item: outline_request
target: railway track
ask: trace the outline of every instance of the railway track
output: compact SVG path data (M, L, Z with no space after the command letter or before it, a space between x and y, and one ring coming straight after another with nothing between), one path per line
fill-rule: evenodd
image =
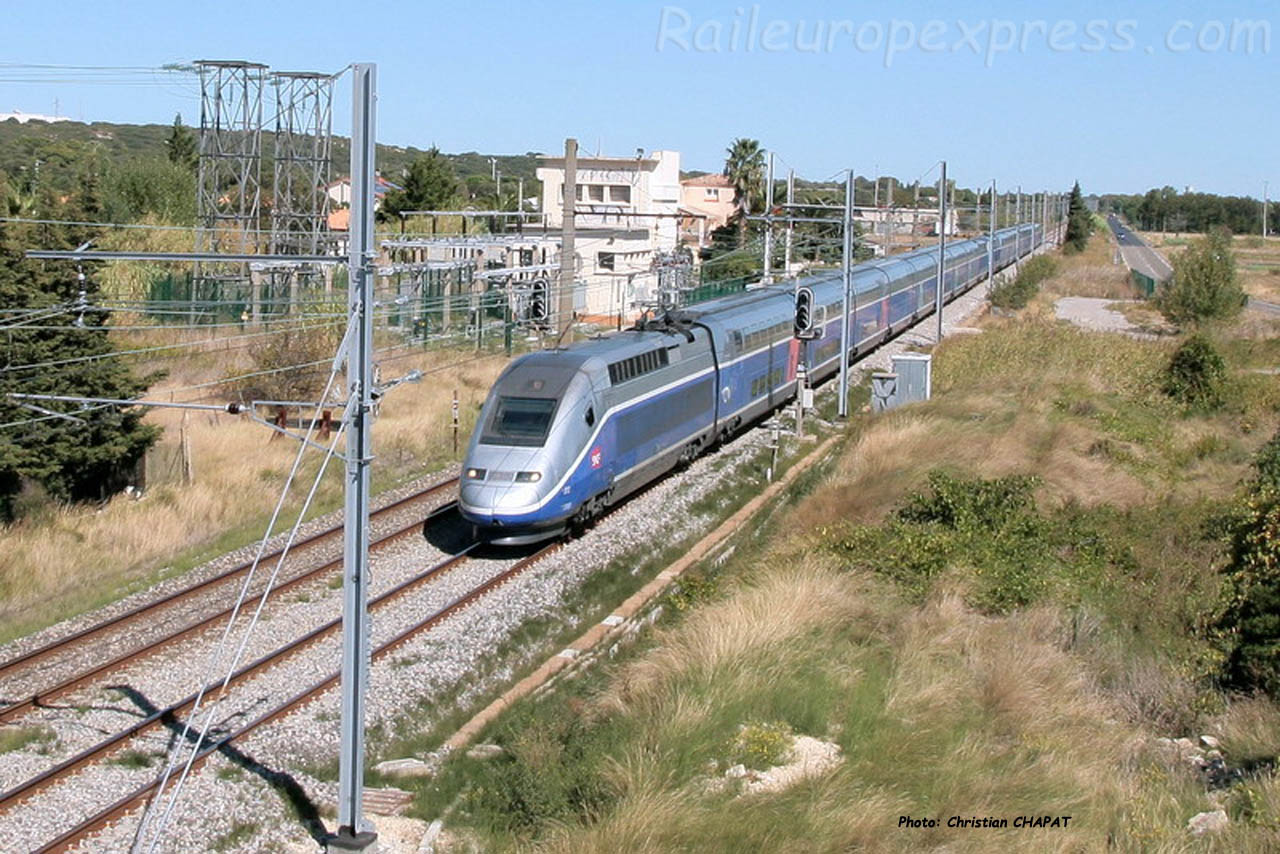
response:
M196 699L194 694L177 703L152 713L129 729L108 738L38 776L0 795L0 815L43 790L68 780L81 769L122 749L134 738L149 730L166 726L179 732L182 726L179 715L191 709ZM559 541L513 563L375 647L372 654L376 661L416 636L438 626L452 615L500 587L561 547ZM160 784L157 776L48 842L31 850L38 852L64 852L144 804ZM334 671L236 730L206 741L199 749L194 765L202 763L216 752L301 708L339 683L340 672ZM276 651L244 667L233 676L233 684L241 682L293 655L340 628L341 621L336 619ZM432 579L459 566L475 547L474 543L370 601L370 609L384 605Z
M15 680L39 664L56 658L93 660L93 665L79 665L71 675L58 677L33 690L29 684L23 684L23 698L0 707L0 723L8 723L111 672L208 629L230 615L231 608L221 608L153 638L127 647L125 651L103 659L101 650L110 650L112 645L107 639L114 634L141 634L139 628L201 596L213 596L221 585L229 586L243 579L255 563L249 560L216 575L22 654L0 664L0 679ZM426 487L377 510L371 516L371 522L391 517L456 486L458 478L453 477ZM341 554L296 572L274 588L277 595L341 569ZM290 550L290 560L298 559L341 537L343 528L340 523L296 542ZM419 517L376 538L371 544L371 550L381 549L417 530L423 523ZM268 565L282 556L283 549L277 548L263 555L258 563ZM451 502L431 512L442 512L453 506Z

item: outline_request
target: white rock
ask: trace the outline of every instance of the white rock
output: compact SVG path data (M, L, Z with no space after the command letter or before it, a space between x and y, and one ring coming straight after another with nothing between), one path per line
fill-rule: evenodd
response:
M1209 735L1200 735L1200 743L1206 748L1214 750L1219 750L1221 747L1221 743L1216 737Z
M465 754L468 758L482 760L495 758L502 755L505 752L503 747L495 744L477 744L467 750Z
M394 777L415 777L432 776L435 769L428 763L416 758L404 758L402 759L388 760L377 764L373 767L378 773Z
M1200 813L1190 819L1187 826L1190 833L1195 836L1199 836L1209 833L1214 833L1224 830L1227 826L1229 821L1226 812L1221 809L1213 811Z
M441 819L432 821L421 840L416 854L435 854L436 844L438 841L443 827Z
M747 776L748 772L744 764L737 764L726 770L725 777L730 778L742 778Z

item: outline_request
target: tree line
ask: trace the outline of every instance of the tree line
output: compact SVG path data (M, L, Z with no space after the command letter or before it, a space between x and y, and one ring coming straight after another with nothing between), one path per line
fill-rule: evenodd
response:
M1261 233L1263 202L1252 197L1224 196L1209 193L1189 192L1180 193L1171 186L1149 189L1145 194L1108 194L1100 197L1100 208L1104 211L1113 211L1120 214L1141 230L1173 232L1207 232L1216 227L1225 227L1235 234ZM1268 233L1275 233L1280 227L1280 212L1275 204L1270 204L1268 212Z

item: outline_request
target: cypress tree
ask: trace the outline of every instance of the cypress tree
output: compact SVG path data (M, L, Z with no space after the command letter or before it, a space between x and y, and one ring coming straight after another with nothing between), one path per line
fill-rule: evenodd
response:
M1073 186L1069 199L1067 225L1064 240L1066 247L1073 251L1082 251L1085 247L1093 227L1092 216L1084 202L1078 180Z
M158 429L141 423L142 412L133 407L101 406L82 411L66 403L38 404L49 410L64 412L80 420L45 418L6 396L8 392L37 393L124 399L141 395L152 378L139 378L113 354L106 327L107 314L94 306L98 290L91 265L26 259L23 252L30 248L71 249L85 241L91 233L84 227L0 222L0 304L15 310L47 310L52 313L23 326L19 314L7 314L0 320L5 358L0 370L0 423L21 422L0 430L0 519L13 518L14 500L24 481L38 482L54 498L65 501L103 499L126 485L137 461L158 436ZM65 220L89 220L101 209L94 170L83 173L77 194L45 212Z
M181 113L175 115L175 119L169 136L166 141L166 146L168 150L168 157L171 162L191 169L195 168L198 158L197 144L194 134L182 124Z

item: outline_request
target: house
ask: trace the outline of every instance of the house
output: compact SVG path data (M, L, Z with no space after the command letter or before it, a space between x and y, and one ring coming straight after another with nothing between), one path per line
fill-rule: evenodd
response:
M349 176L344 176L326 185L325 190L329 197L333 208L350 207L351 197L351 180ZM374 204L376 210L380 205L388 190L402 190L401 186L387 180L380 173L376 175L374 192L375 198Z
M726 225L736 209L736 192L730 180L722 174L708 174L681 180L681 209L688 214L681 219L681 242L700 247L709 246L711 232Z
M677 250L681 215L680 155L677 151L656 150L645 156L642 149L633 157L578 156L576 164L575 252L579 279L585 286L579 309L590 315L606 316L618 311L629 311L634 304L652 298L648 283L661 259ZM542 184L540 209L545 212L545 229L548 234L562 231L565 171L564 158L543 156L536 173Z

